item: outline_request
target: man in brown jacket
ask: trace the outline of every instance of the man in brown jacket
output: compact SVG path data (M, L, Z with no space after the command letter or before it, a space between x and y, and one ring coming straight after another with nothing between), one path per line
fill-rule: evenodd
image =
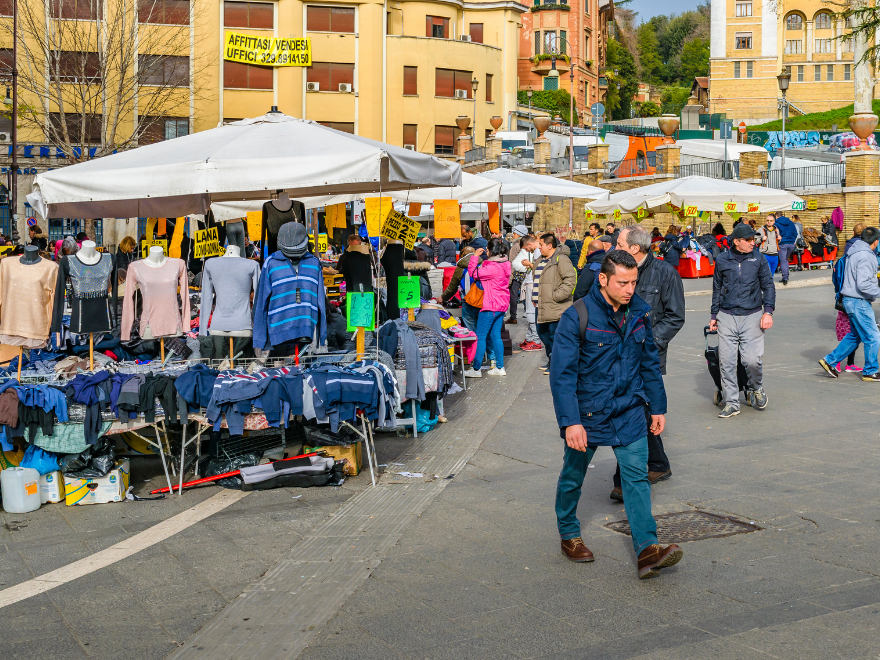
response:
M547 354L547 364L541 367L549 375L549 365L556 328L563 313L572 303L572 299L577 279L577 273L568 256L569 252L567 247L559 244L558 240L553 233L545 233L539 237L539 247L542 257L534 267L532 296L537 312L537 331Z

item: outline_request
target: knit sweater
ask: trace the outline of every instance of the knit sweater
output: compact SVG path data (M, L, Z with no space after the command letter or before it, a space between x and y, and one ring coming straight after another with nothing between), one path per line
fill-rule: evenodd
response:
M203 270L200 313L200 335L208 335L208 322L210 317L210 330L227 332L246 331L252 328L250 301L251 292L256 292L259 276L259 266L255 261L239 257L218 257L207 261Z
M309 253L302 258L296 267L279 251L269 257L263 267L254 306L254 327L253 346L266 350L285 342L301 338L311 338L318 326L318 344L322 346L326 342L327 326L325 307L325 295L322 270L318 259Z
M42 258L35 264L22 264L19 256L5 257L0 262L0 334L4 335L44 341L49 337L58 268L56 263Z

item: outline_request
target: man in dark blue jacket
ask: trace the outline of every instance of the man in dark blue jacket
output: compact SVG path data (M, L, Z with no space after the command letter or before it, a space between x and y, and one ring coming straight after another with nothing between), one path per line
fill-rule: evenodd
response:
M558 480L555 506L562 551L569 559L579 562L593 561L593 555L583 542L576 512L583 482L590 460L598 446L612 446L621 470L625 507L632 533L633 546L638 557L638 574L642 579L656 576L661 568L674 565L683 554L678 545L660 546L657 541L656 524L652 516L647 465L648 453L645 405L650 407L652 433L661 434L665 423L666 400L657 351L650 326L650 307L634 294L638 273L633 255L621 250L607 253L595 283L587 295L564 312L558 324L550 366L551 390L561 437L566 440L563 467Z
M784 215L777 213L775 225L779 233L779 238L778 253L780 269L782 274L782 284L787 285L789 278L789 260L795 249L795 245L797 238L797 229L792 221Z
M768 400L762 385L762 358L764 350L764 332L773 326L772 316L775 306L775 287L768 263L755 245L756 232L746 223L737 226L730 235L733 246L716 258L713 285L710 330L717 330L719 342L718 346L724 406L718 417L725 418L739 414L738 355L748 375L747 403L757 410L765 410ZM780 262L783 254L780 245Z

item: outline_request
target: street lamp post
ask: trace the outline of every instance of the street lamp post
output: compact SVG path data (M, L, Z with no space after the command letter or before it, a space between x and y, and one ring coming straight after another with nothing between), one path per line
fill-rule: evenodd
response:
M788 89L791 77L790 68L786 66L782 68L782 73L777 76L778 86L782 94L782 132L781 155L782 183L782 188L785 188L785 144L786 140L785 127L787 112L787 104L786 93Z
M13 30L12 75L11 122L11 143L12 151L10 169L10 186L9 195L10 221L10 237L15 243L19 238L17 223L17 96L17 80L18 76L17 61L17 44L18 40L17 29L18 22L17 9L17 0L13 0Z
M479 82L474 75L471 84L473 93L474 107L474 122L472 136L472 148L476 148L477 122L477 116L476 118L477 108L476 93L478 88Z

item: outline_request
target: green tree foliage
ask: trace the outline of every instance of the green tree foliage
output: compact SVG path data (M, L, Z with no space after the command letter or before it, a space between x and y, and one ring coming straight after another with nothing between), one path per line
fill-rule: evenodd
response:
M613 120L630 118L631 100L638 90L639 79L633 56L622 44L613 38L609 38L607 52L606 78L608 87L605 102L607 117ZM616 89L619 84L621 89Z
M708 75L709 65L709 39L695 38L685 43L681 52L681 76L682 82L687 81L692 81L695 77Z
M686 104L691 91L689 87L667 87L662 91L661 96L662 112L678 114L680 108Z
M545 110L553 116L559 114L565 122L571 125L569 118L570 104L571 98L569 92L565 89L557 90L539 90L533 91L531 102L531 107ZM518 91L518 103L526 107L529 103L526 89ZM577 110L575 110L574 125L578 125L578 119Z
M664 64L661 59L658 50L658 42L656 33L653 25L649 22L639 27L638 31L637 40L639 56L641 67L641 76L643 81L652 83L660 80L661 72Z

